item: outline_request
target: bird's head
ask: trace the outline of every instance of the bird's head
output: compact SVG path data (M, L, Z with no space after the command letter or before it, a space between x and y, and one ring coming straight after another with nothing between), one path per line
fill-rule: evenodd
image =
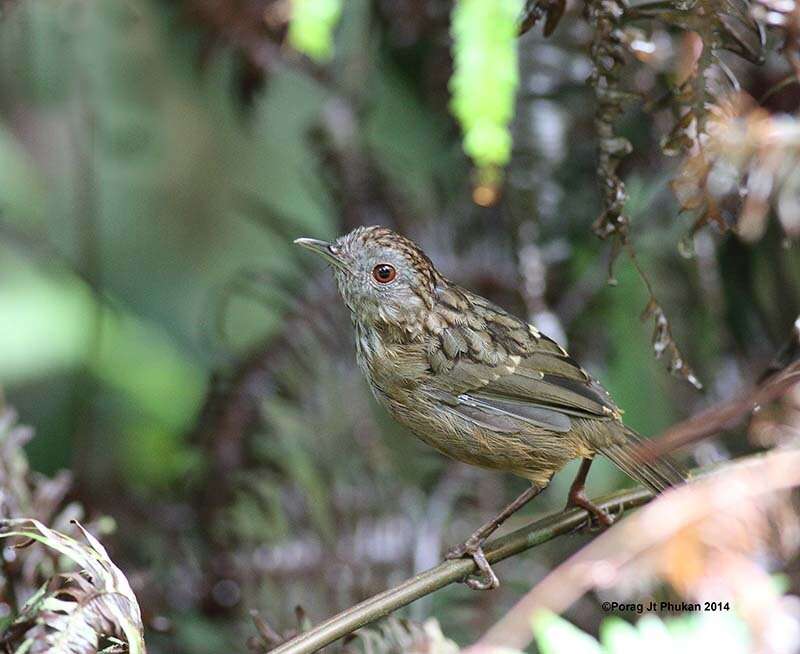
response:
M297 239L295 243L320 255L332 266L341 296L357 320L370 326L387 325L405 328L425 310L431 308L436 287L443 280L422 250L410 240L386 228L374 226L358 228L332 242L305 238Z

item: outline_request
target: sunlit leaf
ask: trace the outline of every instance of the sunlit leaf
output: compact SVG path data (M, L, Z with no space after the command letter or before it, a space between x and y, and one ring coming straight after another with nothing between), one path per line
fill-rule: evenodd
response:
M325 61L331 58L333 51L333 33L341 15L342 7L342 0L291 0L292 14L288 35L288 40L295 49L318 61Z
M453 56L455 69L450 81L452 97L451 108L462 127L464 149L480 169L487 171L492 168L504 166L510 159L512 142L509 126L514 110L515 95L518 84L517 55L517 21L522 8L522 0L459 0L454 7L452 15Z
M540 612L533 618L533 630L539 650L543 654L561 654L566 651L572 654L602 654L603 650L599 642L592 637L562 618L550 612Z

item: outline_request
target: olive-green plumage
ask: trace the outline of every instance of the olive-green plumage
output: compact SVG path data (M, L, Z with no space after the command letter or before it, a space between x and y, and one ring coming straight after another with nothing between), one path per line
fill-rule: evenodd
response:
M356 333L358 359L374 394L398 422L408 427L415 435L447 456L474 465L511 472L530 480L539 490L546 486L553 474L574 458L589 459L602 452L629 475L657 492L683 481L683 476L670 460L646 461L638 453L638 437L621 422L621 413L608 394L559 345L533 327L489 301L446 280L417 245L402 236L382 227L358 228L330 244L303 238L297 242L320 253L333 265L340 293L351 311Z

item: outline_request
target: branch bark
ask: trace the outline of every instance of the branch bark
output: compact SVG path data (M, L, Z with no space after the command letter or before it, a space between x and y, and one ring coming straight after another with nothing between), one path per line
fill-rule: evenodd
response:
M462 579L477 569L471 558L446 561L435 567L422 572L391 589L376 595L334 616L272 650L270 654L311 654L359 628L378 620L422 597ZM484 547L487 560L493 564L577 529L587 518L587 511L572 508L543 518L507 535L492 541ZM617 512L646 504L652 497L650 491L641 488L614 493L596 502L602 508L610 512Z

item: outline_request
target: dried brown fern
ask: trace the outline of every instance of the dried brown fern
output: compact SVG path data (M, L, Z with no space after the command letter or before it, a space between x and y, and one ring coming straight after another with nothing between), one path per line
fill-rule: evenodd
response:
M81 543L62 533L49 529L39 521L27 519L4 520L0 527L0 538L23 538L22 547L38 542L56 551L78 566L79 572L58 573L27 601L19 615L2 636L0 644L7 653L16 652L60 654L93 654L99 652L128 652L132 654L145 654L142 620L138 603L126 577L111 560L102 544L80 525L75 523L88 543Z

